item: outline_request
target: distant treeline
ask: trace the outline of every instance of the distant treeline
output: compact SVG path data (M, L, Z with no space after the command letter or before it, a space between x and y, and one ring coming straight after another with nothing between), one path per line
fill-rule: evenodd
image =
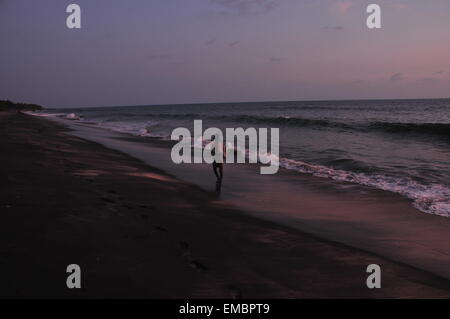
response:
M11 101L7 100L0 100L0 110L31 110L35 111L38 110L42 110L43 107L39 105L34 104L20 103L15 103Z

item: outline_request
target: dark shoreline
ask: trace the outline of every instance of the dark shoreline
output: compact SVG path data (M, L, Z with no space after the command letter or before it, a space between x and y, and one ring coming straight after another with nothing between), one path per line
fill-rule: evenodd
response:
M318 238L280 225L244 215L234 208L216 201L214 194L185 183L122 153L105 148L98 144L65 134L66 128L49 121L11 112L0 112L0 141L4 155L1 159L2 193L0 201L4 215L1 227L2 246L0 253L3 257L0 266L3 276L0 286L0 298L239 298L450 298L450 280L349 247ZM380 264L384 270L382 289L369 290L365 284L366 276L365 267L372 263ZM68 290L65 285L66 276L65 269L71 262L81 265L83 276L82 290Z

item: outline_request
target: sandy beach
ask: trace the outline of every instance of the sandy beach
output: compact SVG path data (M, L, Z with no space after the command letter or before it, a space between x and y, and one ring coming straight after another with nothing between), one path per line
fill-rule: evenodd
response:
M323 220L322 229L315 228L304 218L303 226L308 232L244 212L224 195L223 199L199 186L123 153L69 134L68 129L54 122L14 112L0 112L0 142L2 149L0 171L2 183L0 202L2 215L0 256L1 262L0 298L277 298L450 298L450 283L443 270L430 271L383 255L384 245L375 253L347 244L355 238L344 243L319 236L323 228L340 233L331 221L339 222L338 216L344 216L339 206L334 206L332 217L326 220L324 207L334 205L328 196L312 195L305 190L306 205L295 209L314 214L314 203L319 203L323 210L317 210ZM69 290L66 286L66 266L74 262L82 267L82 290ZM366 268L368 264L379 264L383 270L382 288L370 290L366 285ZM431 233L441 225L449 226L441 217L424 215L412 218L427 222L420 233L430 240L438 235ZM428 248L416 249L406 241L400 242L401 233L398 238L383 237L404 249L412 248L411 256L425 262ZM404 220L407 210L401 210L392 218L392 222ZM242 192L241 197L233 195L234 201L253 200ZM439 235L439 241L448 242L448 231Z

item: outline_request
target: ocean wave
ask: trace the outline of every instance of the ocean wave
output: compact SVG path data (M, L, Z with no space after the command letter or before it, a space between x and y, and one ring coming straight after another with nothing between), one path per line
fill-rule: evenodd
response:
M259 123L276 124L290 126L307 126L328 127L351 128L351 126L345 123L341 122L336 122L328 120L322 119L312 119L296 117L285 116L269 117L265 117L246 115L236 115L234 116L211 116L210 118L218 120L226 120L238 122L253 123Z
M129 118L137 118L141 119L144 118L148 119L155 118L180 119L189 118L195 119L199 118L204 117L204 115L197 113L179 113L175 114L167 113L147 113L125 112L121 112L119 113L113 113L109 115L111 117L104 117L105 120L123 120Z
M255 116L244 115L240 116L209 117L214 119L223 120L240 121L248 123L264 123L277 124L289 126L333 128L337 128L362 132L375 131L390 133L405 133L420 134L437 135L445 137L450 137L450 123L408 123L386 122L351 123L347 123L323 119L311 119L305 118L284 116L274 117L261 117Z
M429 134L438 135L443 136L450 137L450 123L403 123L381 122L373 122L368 125L368 127L373 130L378 130L385 131L391 133L406 133Z
M315 106L311 105L311 106L304 105L304 106L297 105L294 105L290 106L278 106L268 107L268 109L279 110L312 110L314 111L319 110L324 111L322 110L329 111L366 111L368 107L358 106L348 106L336 107L335 105L323 106ZM391 111L394 109L387 107L382 108L378 107L377 107L374 111L380 112ZM399 107L394 110L399 111ZM407 109L406 107L403 109Z
M261 117L255 116L244 115L240 116L234 116L208 117L217 120L225 120L250 123L265 123L273 125L302 127L331 128L337 128L351 131L368 132L396 133L404 133L422 135L434 135L447 138L450 138L450 123L417 123L383 122L351 123L347 123L325 119L312 119L297 117L282 116L274 117Z
M142 122L130 122L108 121L104 120L104 121L95 123L99 126L103 128L117 132L130 134L135 136L148 137L153 137L158 138L169 139L170 135L166 133L160 132L155 129L159 124L159 122L152 122L148 121Z
M48 113L40 111L39 112L29 111L25 111L22 113L34 116L43 117L66 117L67 113Z
M197 113L184 113L170 114L172 113L144 114L133 113L120 113L96 120L106 122L130 122L135 119L144 120L155 120L159 119L164 120L193 120L216 121L222 123L234 123L234 126L239 123L255 125L255 126L262 125L284 127L304 127L320 129L336 129L359 132L377 132L389 134L400 134L431 135L437 136L445 138L450 138L450 123L418 123L384 122L380 121L368 122L350 122L338 121L330 119L320 119L291 116L275 116L271 117L267 116L249 115L220 115Z
M280 166L286 169L293 170L298 172L312 175L317 177L333 179L337 181L354 183L400 194L412 200L415 207L421 211L427 213L446 217L450 219L450 188L443 185L437 184L424 185L413 180L407 177L397 177L380 174L373 175L364 173L359 173L343 170L337 170L326 166L309 164L304 162L283 158L280 161Z
M330 128L336 128L363 132L376 131L390 133L405 133L437 135L446 137L450 137L450 123L414 123L384 122L348 123L326 119L314 119L298 117L283 116L269 117L246 115L209 115L190 113L185 114L155 114L154 117L164 118L185 119L194 119L213 120L225 122L241 122L251 124L265 124L285 126L307 127Z

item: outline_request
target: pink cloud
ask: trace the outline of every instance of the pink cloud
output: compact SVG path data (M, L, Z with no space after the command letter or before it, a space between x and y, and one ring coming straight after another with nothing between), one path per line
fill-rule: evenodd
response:
M409 6L407 4L401 3L395 3L397 4L393 4L393 7L397 9L407 9Z
M342 15L346 14L351 7L353 6L353 2L349 0L343 0L339 1L335 4L337 12Z

